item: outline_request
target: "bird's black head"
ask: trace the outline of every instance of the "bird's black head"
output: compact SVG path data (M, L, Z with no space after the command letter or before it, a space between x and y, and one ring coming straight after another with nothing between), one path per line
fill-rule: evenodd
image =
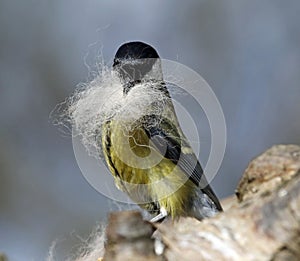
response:
M120 77L124 83L124 93L127 93L132 86L145 80L162 80L162 74L160 64L156 65L159 67L154 68L156 63L161 61L157 52L154 48L147 44L142 42L129 42L120 46L116 53L114 60L113 67L119 74Z
M142 59L154 58L155 59L159 58L159 56L155 49L151 46L145 43L137 41L138 42L129 42L124 44L120 46L115 55L113 67L114 67L121 63L125 61L131 60Z

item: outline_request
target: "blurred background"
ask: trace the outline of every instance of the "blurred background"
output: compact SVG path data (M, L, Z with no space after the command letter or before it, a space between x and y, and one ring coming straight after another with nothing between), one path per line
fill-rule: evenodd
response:
M86 55L91 65L101 51L103 60L110 63L118 46L125 41L136 40L144 41L154 46L163 58L175 60L192 68L206 79L219 99L225 115L228 133L226 153L220 170L212 185L219 196L224 197L233 194L239 179L250 160L274 144L283 143L300 144L300 25L300 2L296 0L281 1L277 0L229 0L225 1L209 0L182 1L178 0L152 1L129 0L125 1L100 0L30 0L24 1L0 0L0 206L0 252L5 252L11 261L26 260L44 260L51 244L56 239L58 243L57 254L58 260L62 260L79 246L97 224L104 222L114 203L94 190L82 176L74 156L71 138L61 134L48 118L51 110L73 92L77 84L88 79L89 70L85 64Z

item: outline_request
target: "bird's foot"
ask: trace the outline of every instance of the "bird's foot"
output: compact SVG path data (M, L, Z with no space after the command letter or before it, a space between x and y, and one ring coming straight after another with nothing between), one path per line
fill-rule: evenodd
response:
M160 213L156 216L151 219L150 222L154 223L155 222L161 221L162 220L168 215L167 210L163 207L160 208Z

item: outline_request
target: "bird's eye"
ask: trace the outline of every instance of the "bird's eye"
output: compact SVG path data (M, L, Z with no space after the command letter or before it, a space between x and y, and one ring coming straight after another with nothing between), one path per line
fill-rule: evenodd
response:
M119 59L114 59L113 67L115 67L119 65L120 63Z

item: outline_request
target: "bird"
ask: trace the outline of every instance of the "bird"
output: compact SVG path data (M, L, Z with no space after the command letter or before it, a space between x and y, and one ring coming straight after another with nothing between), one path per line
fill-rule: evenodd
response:
M181 128L166 83L163 78L160 56L154 48L146 43L137 41L123 43L118 49L113 60L112 70L117 76L121 83L124 99L136 99L141 103L145 102L145 109L142 113L137 111L140 115L133 121L120 122L120 117L112 117L103 124L101 135L101 145L105 161L115 181L117 188L124 192L143 209L149 212L153 217L151 222L159 222L170 216L174 221L180 217L193 217L199 220L213 216L222 211L222 207L215 193L207 182L201 166ZM147 98L142 95L148 91L158 96L150 103L146 102ZM135 94L140 91L138 96Z

